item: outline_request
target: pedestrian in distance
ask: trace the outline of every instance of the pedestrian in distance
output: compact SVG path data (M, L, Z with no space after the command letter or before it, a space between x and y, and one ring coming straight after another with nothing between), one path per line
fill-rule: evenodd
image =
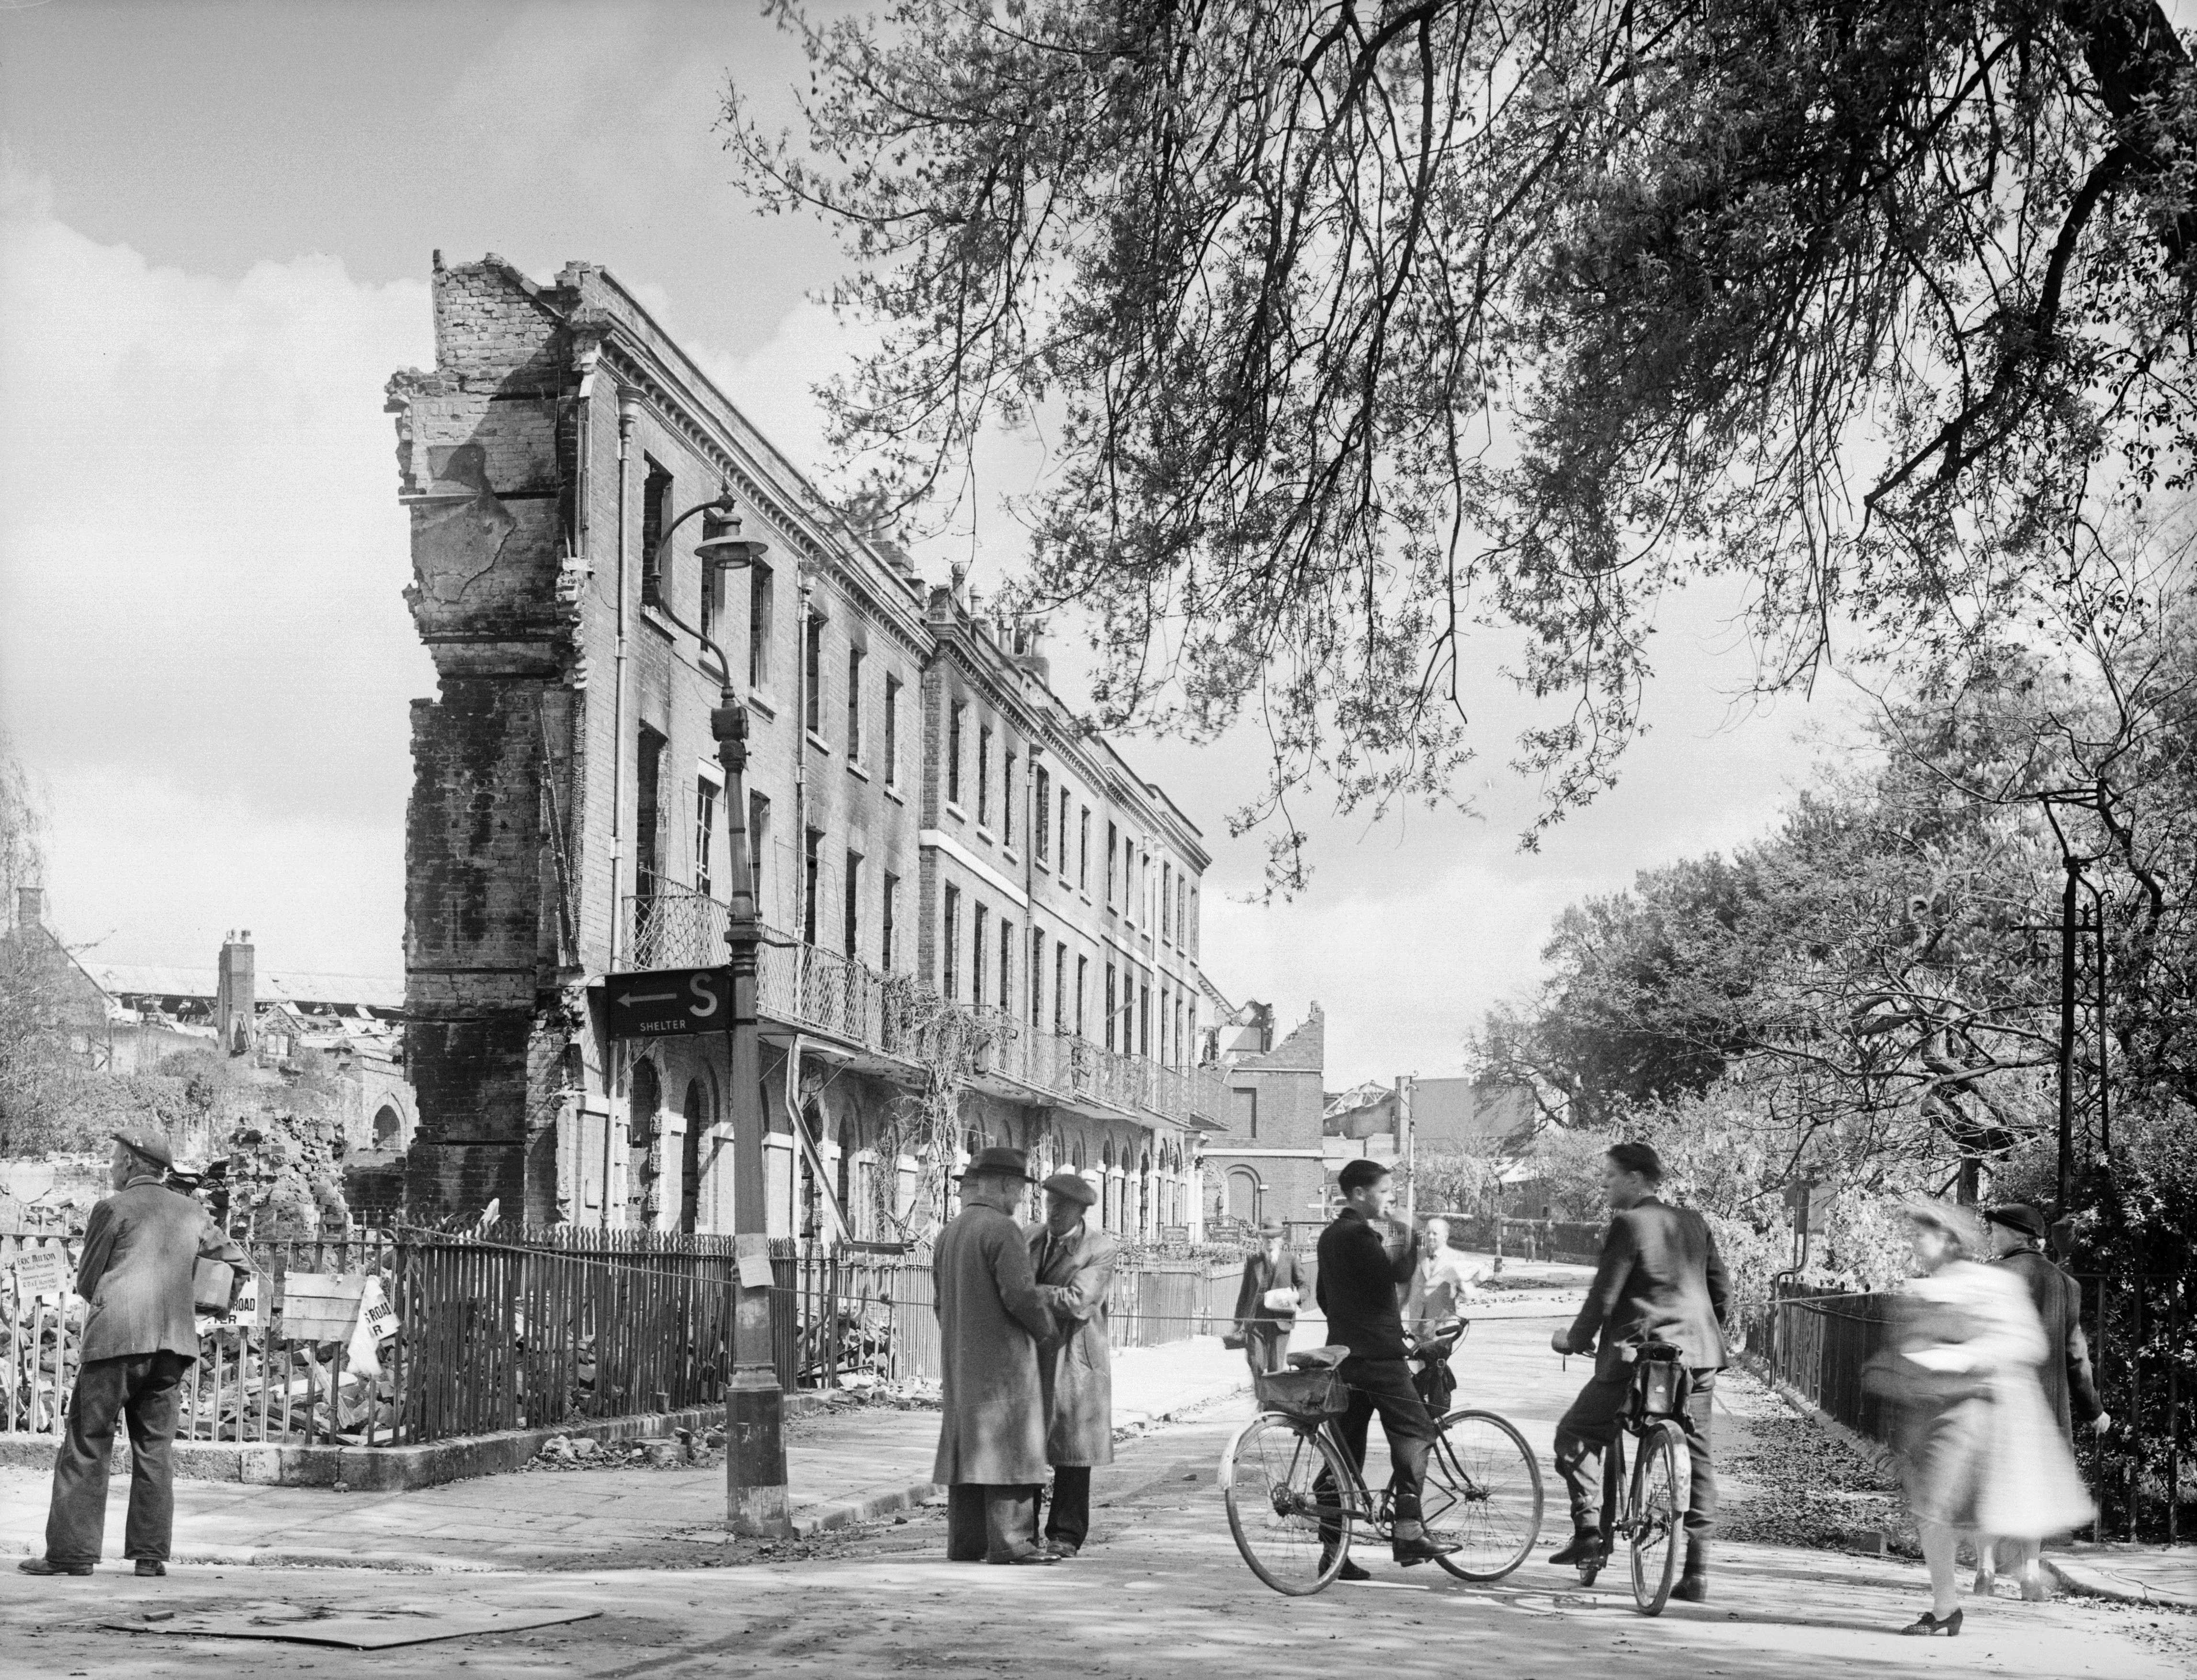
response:
M1450 1226L1443 1219L1431 1217L1425 1224L1420 1257L1402 1312L1413 1335L1423 1340L1434 1335L1444 1322L1458 1316L1464 1306L1477 1297L1481 1272L1465 1254L1450 1246Z
M1972 1208L1919 1199L1904 1207L1918 1277L1899 1296L1893 1349L1864 1369L1867 1386L1895 1405L1906 1495L1931 1578L1933 1608L1900 1631L1911 1635L1958 1635L1962 1618L1956 1602L1956 1561L1962 1533L2035 1539L2075 1526L2090 1515L2090 1504L2062 1434L2046 1404L2037 1371L2047 1353L2044 1332L2021 1278L2006 1269L1981 1263L1991 1253L1984 1223Z
M942 1423L932 1479L948 1488L948 1556L950 1561L1025 1566L1054 1561L1035 1540L1035 1498L1046 1475L1046 1416L1038 1349L1054 1337L1055 1327L1033 1274L1029 1240L1014 1217L1032 1180L1022 1150L988 1146L971 1158L960 1179L962 1210L938 1237L933 1255L935 1299L942 1342Z
M1627 1342L1654 1341L1677 1346L1690 1383L1678 1422L1685 1438L1690 1464L1685 1560L1675 1596L1690 1602L1705 1599L1709 1546L1718 1503L1711 1443L1713 1387L1717 1374L1728 1362L1723 1329L1729 1310L1729 1282L1711 1232L1699 1212L1666 1204L1657 1195L1663 1174L1657 1152L1644 1142L1626 1141L1609 1148L1603 1161L1602 1180L1612 1215L1586 1298L1574 1323L1553 1334L1551 1345L1559 1354L1596 1353L1595 1373L1556 1427L1553 1459L1569 1495L1574 1537L1549 1560L1564 1565L1595 1555L1600 1546L1603 1454L1614 1440L1633 1376L1622 1351Z
M2113 1422L2097 1396L2086 1339L2081 1325L2079 1285L2042 1249L2048 1229L2041 1213L2025 1204L2007 1204L1986 1209L1985 1216L1997 1266L2020 1278L2026 1288L2045 1339L2046 1353L2037 1371L2046 1403L2064 1440L2072 1445L2077 1420L2102 1434ZM2041 1564L2041 1539L2029 1538L2014 1542L2020 1587L2024 1600L2042 1601L2050 1596ZM1975 1593L1988 1596L1995 1591L1997 1550L1995 1536L1979 1538Z
M1296 1256L1288 1248L1284 1226L1272 1220L1259 1228L1260 1248L1247 1258L1233 1314L1249 1367L1254 1376L1280 1371L1284 1368L1289 1344L1301 1303L1303 1282Z
M1053 1471L1044 1529L1045 1547L1058 1559L1074 1559L1088 1538L1092 1469L1112 1463L1110 1355L1107 1319L1109 1295L1120 1244L1113 1236L1090 1225L1087 1217L1098 1193L1080 1173L1062 1171L1044 1180L1046 1220L1028 1239L1039 1300L1052 1314L1056 1330L1037 1347L1046 1418L1046 1457Z
M38 1576L90 1576L101 1554L113 1439L118 1421L125 1422L133 1451L124 1549L139 1576L163 1576L172 1544L174 1451L181 1385L199 1356L193 1282L200 1259L220 1260L232 1268L231 1306L252 1270L246 1252L214 1224L197 1201L162 1185L174 1163L171 1146L157 1129L135 1127L115 1133L110 1167L114 1194L96 1203L87 1225L74 1291L89 1304L82 1333L78 1376L55 1466L43 1556L22 1560L19 1570Z
M1388 1441L1392 1468L1392 1556L1400 1565L1414 1566L1456 1552L1459 1546L1429 1535L1423 1521L1422 1497L1426 1464L1438 1430L1413 1381L1400 1307L1400 1290L1409 1283L1418 1260L1418 1238L1407 1231L1391 1250L1373 1222L1386 1224L1392 1184L1389 1168L1364 1157L1345 1163L1337 1181L1344 1202L1318 1242L1316 1297L1327 1321L1329 1342L1350 1350L1335 1370L1350 1393L1348 1409L1336 1420L1336 1429L1354 1466L1363 1472L1371 1419L1377 1411ZM1368 1573L1346 1559L1336 1579L1362 1581ZM1314 1485L1325 1502L1338 1498L1324 1469ZM1326 1564L1339 1546L1340 1531L1323 1531Z

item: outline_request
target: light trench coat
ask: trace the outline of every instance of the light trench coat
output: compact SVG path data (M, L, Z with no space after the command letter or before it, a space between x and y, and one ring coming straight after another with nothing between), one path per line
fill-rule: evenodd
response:
M1909 1506L1916 1517L2003 1537L2036 1539L2072 1529L2090 1519L2093 1509L2067 1442L2045 1399L2038 1370L2048 1353L2045 1335L2024 1283L2008 1270L1956 1260L1907 1286L1901 1295L1897 1356L1912 1375L1901 1381L1894 1366L1894 1393L1905 1390L1904 1452Z
M1066 1239L1036 1273L1040 1295L1055 1317L1056 1334L1038 1348L1047 1421L1046 1457L1055 1466L1098 1466L1112 1463L1110 1356L1107 1318L1111 1277L1120 1247L1116 1238L1087 1223ZM1029 1234L1029 1248L1033 1267L1038 1266L1050 1234L1041 1226Z
M1031 1486L1046 1480L1046 1405L1037 1350L1054 1335L1054 1323L1039 1295L1023 1229L1012 1217L988 1206L973 1205L964 1209L938 1237L931 1262L942 1342L942 1424L932 1480L944 1485Z

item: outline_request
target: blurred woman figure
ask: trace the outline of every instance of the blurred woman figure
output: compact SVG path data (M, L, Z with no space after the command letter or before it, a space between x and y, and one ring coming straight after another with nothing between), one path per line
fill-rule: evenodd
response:
M1901 1631L1911 1635L1958 1634L1962 1621L1955 1584L1956 1550L1962 1532L2039 1538L2086 1521L2091 1509L2072 1458L2045 1405L2037 1370L2046 1353L2045 1337L2026 1291L2015 1277L1984 1264L1991 1250L1982 1221L1971 1208L1920 1199L1905 1208L1919 1277L1902 1294L1894 1353L1872 1367L1870 1386L1899 1404L1907 1501L1917 1526L1933 1587L1933 1608Z
M1419 1262L1403 1304L1405 1328L1421 1340L1431 1335L1443 1320L1458 1315L1463 1304L1476 1298L1482 1273L1467 1254L1450 1248L1447 1221L1436 1217L1426 1222Z

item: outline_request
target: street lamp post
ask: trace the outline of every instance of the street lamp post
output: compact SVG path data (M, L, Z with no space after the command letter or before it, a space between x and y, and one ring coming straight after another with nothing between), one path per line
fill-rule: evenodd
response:
M711 710L711 729L725 781L731 886L728 974L732 1016L727 1031L730 1111L733 1126L735 1303L733 1343L733 1371L727 1395L728 1521L732 1532L744 1537L782 1537L791 1532L782 1420L782 1397L773 1357L772 1276L767 1230L757 991L759 948L765 940L756 901L745 786L749 720L722 647L698 629L685 624L664 600L663 565L674 530L696 514L705 515L704 536L694 552L704 568L740 570L753 566L768 550L763 542L741 537L734 499L728 485L716 498L681 513L662 533L643 579L644 600L715 656L722 678L719 704Z

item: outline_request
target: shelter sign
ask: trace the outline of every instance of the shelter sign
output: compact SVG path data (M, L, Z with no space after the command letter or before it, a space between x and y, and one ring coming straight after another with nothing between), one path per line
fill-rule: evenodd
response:
M607 975L605 985L609 1036L618 1040L723 1032L732 1026L729 968L715 967Z

